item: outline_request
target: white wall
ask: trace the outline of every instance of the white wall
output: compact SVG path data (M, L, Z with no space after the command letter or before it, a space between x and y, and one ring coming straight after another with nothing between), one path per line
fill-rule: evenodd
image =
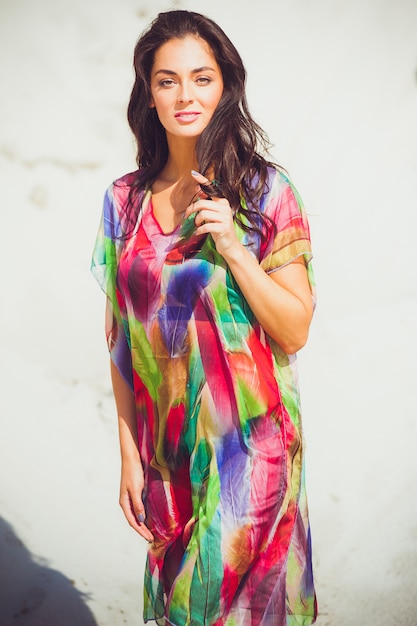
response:
M135 168L133 143L124 116L132 80L131 59L136 37L159 9L189 8L208 14L221 24L241 52L249 73L248 96L254 115L271 137L275 157L288 169L307 206L312 230L319 301L309 343L299 356L307 449L307 470L321 626L405 626L415 624L413 600L417 577L417 500L415 496L417 285L414 260L417 201L417 3L413 0L293 1L261 0L247 7L242 2L120 1L0 0L0 166L3 194L1 211L2 305L0 481L0 513L34 555L40 556L91 596L85 600L100 626L140 625L142 547L125 525L117 508L118 451L102 326L104 299L87 271L105 187L116 177ZM35 609L30 590L22 589L32 603L27 623L35 626L36 617L54 609L50 596Z

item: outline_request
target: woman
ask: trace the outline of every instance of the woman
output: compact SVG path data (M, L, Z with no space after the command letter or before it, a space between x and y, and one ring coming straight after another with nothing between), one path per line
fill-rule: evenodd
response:
M129 523L149 544L145 578L144 620L173 625L305 625L314 623L316 612L311 563L310 538L303 478L303 450L294 353L305 344L313 311L311 257L308 224L297 192L281 170L266 160L266 137L250 116L245 97L245 71L236 49L216 23L194 12L172 11L160 14L137 42L134 55L136 77L128 109L128 120L137 142L137 170L116 181L107 191L102 222L93 258L93 271L108 296L107 329L113 386L118 415L122 464L120 504Z

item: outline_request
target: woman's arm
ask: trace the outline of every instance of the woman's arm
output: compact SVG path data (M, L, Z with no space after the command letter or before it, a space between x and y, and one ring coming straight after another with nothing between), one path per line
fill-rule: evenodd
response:
M288 354L294 353L303 347L306 342L313 313L313 303L306 269L303 259L297 260L280 269L268 274L261 268L256 258L251 255L238 241L239 245L231 246L223 255L232 273L250 307L261 326L281 347Z
M281 347L288 354L297 352L306 342L313 313L313 302L305 264L302 257L284 267L267 274L256 259L239 241L234 228L233 213L228 201L223 198L202 199L188 207L185 213L185 218L195 213L196 234L210 233L218 251L225 259L239 287L261 326ZM204 184L209 181L200 174L193 174L196 182Z
M112 360L111 363L111 376L118 417L121 461L120 505L130 526L148 541L153 541L154 537L145 524L145 511L142 499L142 493L144 485L144 474L141 460L137 444L137 432L135 402L133 393Z

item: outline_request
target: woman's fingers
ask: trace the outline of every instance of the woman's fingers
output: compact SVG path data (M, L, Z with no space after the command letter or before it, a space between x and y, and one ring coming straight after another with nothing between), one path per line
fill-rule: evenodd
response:
M152 542L154 538L150 530L146 525L146 513L142 498L143 484L143 479L142 472L136 467L128 467L127 469L123 467L122 472L119 503L130 526L148 542Z
M230 227L233 223L233 212L227 199L223 198L217 198L213 199L201 199L188 206L184 214L185 220L193 214L195 215L195 222L196 226L200 226L203 222L207 223L212 222L226 222Z
M154 538L151 532L146 525L146 520L144 507L141 498L135 498L136 502L134 504L127 491L120 496L120 505L129 524L136 532L149 542L153 542Z
M233 220L230 207L227 201L215 200L217 201L208 201L210 206L207 206L207 201L200 201L196 203L196 209L195 224L198 226L211 222L216 223L225 223L231 227Z
M201 184L206 185L210 183L209 179L208 179L200 173L194 170L191 170L191 173L194 179L197 183Z
M223 197L219 197L220 193L211 195L207 189L209 197L201 198L190 205L186 210L184 215L185 219L194 214L194 219L196 227L196 235L210 234L214 241L217 249L220 254L224 254L238 244L234 225L233 212L231 207L227 199ZM210 186L215 185L217 190L217 183L211 181L201 174L193 170L191 173L194 179L199 185L203 186L203 191Z
M216 243L218 235L224 236L228 233L231 238L235 237L234 223L233 218L233 213L227 199L216 199L214 200L199 200L190 207L188 207L185 216L187 217L195 213L196 235L211 233Z

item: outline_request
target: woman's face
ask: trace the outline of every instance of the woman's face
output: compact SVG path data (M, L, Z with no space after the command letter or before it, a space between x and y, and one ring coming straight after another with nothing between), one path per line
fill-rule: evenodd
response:
M151 92L152 96L150 106L155 107L160 121L166 131L167 135L180 138L197 138L207 126L221 98L223 91L223 79L221 71L209 46L205 40L191 35L181 39L172 39L165 43L156 51L153 66L151 72Z

